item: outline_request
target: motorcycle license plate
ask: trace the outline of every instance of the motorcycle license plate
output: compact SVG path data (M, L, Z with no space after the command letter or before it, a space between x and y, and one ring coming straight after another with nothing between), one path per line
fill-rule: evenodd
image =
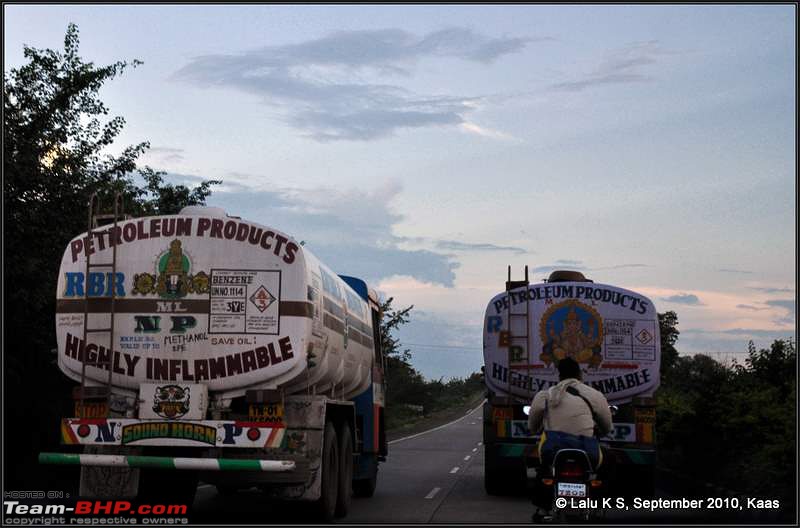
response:
M557 488L557 495L565 497L586 497L586 485L579 483L571 483L559 482Z

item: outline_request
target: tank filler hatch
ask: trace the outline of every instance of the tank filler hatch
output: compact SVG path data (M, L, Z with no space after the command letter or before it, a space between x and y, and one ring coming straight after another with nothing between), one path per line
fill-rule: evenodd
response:
M555 282L593 282L592 280L588 279L579 271L567 270L556 270L551 273L546 282L550 283Z

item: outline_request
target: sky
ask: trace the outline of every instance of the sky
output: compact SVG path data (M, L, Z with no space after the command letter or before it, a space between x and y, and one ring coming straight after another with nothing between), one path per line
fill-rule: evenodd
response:
M127 123L114 148L149 140L151 148L141 162L168 173L168 182L194 185L205 179L222 179L207 204L290 233L338 273L362 276L398 307L413 306L411 322L399 331L416 367L428 378L462 377L480 369L483 312L490 298L503 289L509 264L518 279L527 264L536 282L555 269L577 269L596 282L624 287L651 297L659 311L675 310L679 319L679 352L728 359L746 353L748 340L765 347L774 339L796 336L796 7L792 5L511 5L500 6L4 5L4 10L4 72L24 63L23 46L61 49L68 22L79 25L81 57L99 65L136 58L144 63L103 86L101 99Z

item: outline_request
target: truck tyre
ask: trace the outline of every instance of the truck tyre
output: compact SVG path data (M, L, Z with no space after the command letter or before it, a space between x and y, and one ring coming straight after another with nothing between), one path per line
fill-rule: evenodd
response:
M487 494L496 496L504 494L505 489L504 474L496 467L490 464L487 456L484 473L484 484Z
M339 431L339 453L340 457L338 477L338 491L336 505L336 517L343 517L347 515L349 509L352 496L353 482L353 446L351 434L350 424L344 423Z
M378 466L377 462L374 458L371 461L370 476L365 479L353 480L353 491L355 496L368 498L373 496L377 485Z
M327 422L324 431L323 450L320 462L320 496L315 505L317 510L318 516L325 522L330 522L334 519L336 510L338 490L338 478L339 458L337 437L335 428L331 422Z
M490 446L484 445L484 483L485 491L490 495L500 495L504 494L507 484L507 476L503 470L499 466L496 455L493 453L494 449Z
M237 493L238 489L234 487L229 485L225 485L217 484L215 487L219 495L226 497L232 496Z
M199 481L196 471L180 470L163 470L143 469L140 474L138 501L145 503L156 503L161 504L168 500L177 504L184 504L191 508L195 498Z

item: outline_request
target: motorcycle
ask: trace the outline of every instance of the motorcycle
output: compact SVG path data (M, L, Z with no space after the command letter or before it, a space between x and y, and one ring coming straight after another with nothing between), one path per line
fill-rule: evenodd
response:
M552 493L551 513L547 515L541 513L538 508L533 517L533 522L586 522L604 516L604 511L600 506L603 495L603 482L597 478L597 473L586 450L574 448L562 448L556 452L549 467L545 468L542 475L536 475L542 485ZM613 417L619 408L609 405Z
M572 521L578 521L587 522L595 511L601 498L602 492L602 481L598 480L594 469L586 452L579 449L561 449L556 454L550 470L550 479L542 479L553 487L553 499L552 514L553 520L560 523Z

